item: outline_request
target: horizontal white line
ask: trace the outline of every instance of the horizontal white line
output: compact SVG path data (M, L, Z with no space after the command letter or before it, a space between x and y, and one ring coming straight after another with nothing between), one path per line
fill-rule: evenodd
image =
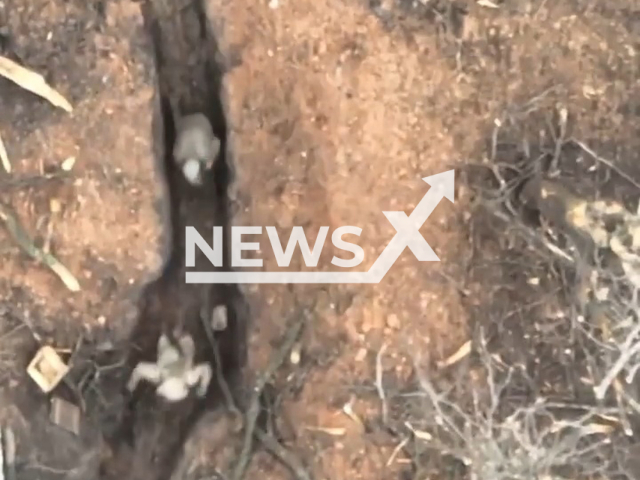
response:
M191 284L245 284L296 284L325 283L329 284L342 283L379 283L382 279L384 275L380 276L374 272L186 272L186 283Z

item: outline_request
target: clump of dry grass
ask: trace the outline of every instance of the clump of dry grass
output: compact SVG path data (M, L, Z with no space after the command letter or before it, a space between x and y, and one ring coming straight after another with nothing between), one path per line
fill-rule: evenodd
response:
M560 125L549 137L554 141L533 146L518 138L506 147L498 141L501 136L517 137L523 120L509 117L496 122L488 159L476 166L487 174L474 184L479 208L500 222L498 249L491 258L481 244L475 250L484 252L480 262L494 261L498 270L506 256L517 259L519 275L538 288L521 305L525 293L512 294L510 310L519 313L508 318L492 313L506 310L493 293L482 315L476 311L476 330L493 332L489 348L484 335L473 341L473 351L481 358L478 371L465 371L462 366L455 367L464 377L452 387L442 387L440 374L434 378L419 373L420 403L412 409L412 426L429 434L420 436L430 450L464 464L467 478L474 480L638 478L626 470L629 444L633 444L640 413L640 395L635 378L640 367L640 306L637 299L640 286L640 215L617 198L601 199L597 185L577 182L581 172L568 173L562 169L606 170L603 176L633 190L639 184L627 173L580 141L566 136L567 113L559 113ZM551 301L560 308L552 320L543 307ZM504 290L513 290L513 278L503 272ZM521 344L516 348L504 334L510 329ZM546 374L555 368L554 380Z
M604 459L614 428L604 420L597 408L587 408L575 414L561 413L565 406L541 397L524 401L510 396L508 392L518 371L513 367L508 367L491 356L481 340L481 368L451 389L440 388L424 374L419 374L421 405L420 429L429 433L428 448L454 458L466 466L468 477L473 480L495 480L589 478L595 474L603 478L609 465ZM471 378L479 375L484 379L475 383Z

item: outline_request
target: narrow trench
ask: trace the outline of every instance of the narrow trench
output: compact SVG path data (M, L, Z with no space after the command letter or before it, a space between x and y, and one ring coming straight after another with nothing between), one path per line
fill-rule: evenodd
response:
M193 0L186 5L174 6L163 0L147 0L141 6L145 26L154 51L158 105L154 119L154 149L169 199L169 210L171 249L161 276L147 286L140 300L139 317L130 337L131 350L127 362L129 373L140 360L154 361L159 335L179 326L192 335L196 344L196 363L210 362L215 372L218 366L237 403L242 403L238 392L242 385L242 370L246 363L246 342L249 312L246 301L237 285L194 285L185 283L185 226L194 226L204 238L211 238L213 226L223 226L224 238L223 271L229 266L228 233L231 220L228 190L233 180L234 168L227 144L227 125L222 97L222 69L217 60L217 43L210 29L203 0ZM184 444L198 421L208 410L224 407L224 397L215 373L205 398L197 398L193 395L180 402L171 404L158 398L153 386L141 385L127 398L117 426L105 436L106 453L99 469L99 479L169 480L181 457ZM202 187L195 187L189 184L175 165L172 154L176 133L173 113L177 110L181 116L199 111L207 116L221 142L220 152L212 170L204 175ZM219 351L220 365L216 366L213 346L204 329L201 313L204 306L209 311L218 304L226 304L229 322L225 331L215 333L214 343ZM196 255L196 269L215 270L205 257Z

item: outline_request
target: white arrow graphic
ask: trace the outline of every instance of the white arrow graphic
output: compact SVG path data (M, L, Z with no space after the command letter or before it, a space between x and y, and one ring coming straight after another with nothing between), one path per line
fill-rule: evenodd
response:
M446 172L423 178L425 182L431 186L429 190L414 209L409 217L402 211L383 212L395 228L397 232L367 273L377 280L373 283L379 283L406 247L409 247L419 261L441 261L419 231L419 230L442 199L445 198L454 203L454 169Z
M315 283L379 283L384 277L407 246L419 261L441 261L421 234L419 230L443 198L446 198L454 204L454 169L442 173L422 178L431 187L408 217L403 211L393 211L383 212L397 232L375 262L367 272L241 272L237 271L225 272L186 272L186 283L210 284L217 283L236 283L269 284L278 283L289 284L302 283L306 284Z

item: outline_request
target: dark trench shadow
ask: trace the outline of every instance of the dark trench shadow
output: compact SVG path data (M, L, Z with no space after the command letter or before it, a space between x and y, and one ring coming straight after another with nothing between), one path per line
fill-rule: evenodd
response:
M185 226L194 226L204 238L211 238L212 226L222 226L225 233L223 267L214 268L203 255L196 256L196 269L201 270L229 270L228 232L230 223L228 189L233 177L233 168L227 146L227 128L221 94L222 71L216 60L217 45L208 28L203 6L197 0L175 15L182 15L181 22L160 13L158 5L150 1L142 6L145 26L154 46L157 77L158 106L154 120L157 144L154 149L169 199L170 254L160 276L146 287L140 301L139 318L130 336L131 350L127 362L129 373L140 360L155 361L157 340L161 333L170 331L179 326L193 336L196 346L195 363L207 361L216 369L214 352L201 318L202 307L212 308L220 304L227 305L228 325L224 331L215 333L215 343L218 347L221 372L237 402L247 356L246 341L249 313L248 305L237 285L197 285L185 283ZM180 402L171 404L158 398L153 387L141 384L129 399L116 428L105 437L111 453L100 467L100 479L126 479L168 480L181 457L182 447L196 424L206 411L224 407L224 397L214 372L206 398L197 398L193 395ZM176 166L172 154L176 133L172 107L182 115L201 111L209 118L215 133L221 139L221 149L213 169L205 174L202 187L191 187ZM195 55L198 61L195 66L187 61Z

